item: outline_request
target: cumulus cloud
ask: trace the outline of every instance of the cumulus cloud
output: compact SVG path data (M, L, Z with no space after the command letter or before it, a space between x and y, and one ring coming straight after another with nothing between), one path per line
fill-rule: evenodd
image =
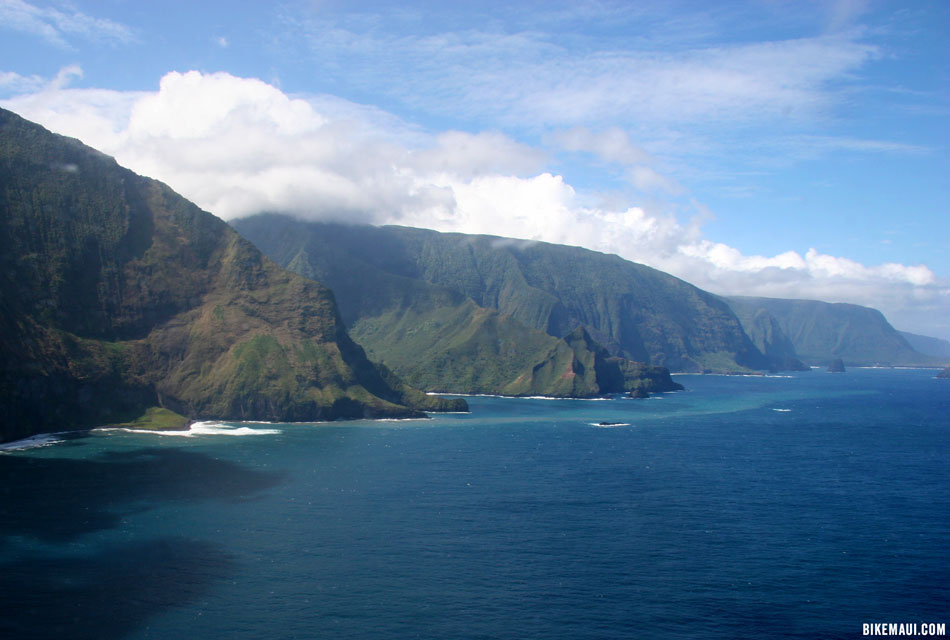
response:
M7 102L11 108L56 130L75 136L117 158L120 163L146 175L163 180L206 209L226 219L267 209L319 215L328 218L375 222L381 216L398 216L404 209L425 209L445 202L446 196L440 190L417 184L404 168L410 151L366 131L358 120L327 119L305 100L290 97L261 80L237 78L226 73L208 74L192 72L166 74L157 92L129 94L87 90L49 90Z
M610 202L579 193L564 177L545 170L546 154L497 132L429 134L378 110L326 96L293 97L260 80L193 72L166 74L155 92L132 93L71 89L52 83L45 90L6 101L3 105L58 132L80 138L134 170L162 180L204 208L226 219L263 211L286 211L305 218L398 224L583 246L660 268L713 292L854 302L880 308L893 320L907 320L901 327L919 331L925 328L912 322L915 310L926 308L950 317L950 286L924 265L881 264L872 266L810 250L803 255L792 250L773 256L746 255L732 247L705 239L700 223L709 216L697 202L687 223L678 219L685 212L664 210L661 205ZM627 165L643 189L674 190L679 187L645 165L650 160L617 129L598 133L576 129L559 137L562 147L599 153L605 160Z

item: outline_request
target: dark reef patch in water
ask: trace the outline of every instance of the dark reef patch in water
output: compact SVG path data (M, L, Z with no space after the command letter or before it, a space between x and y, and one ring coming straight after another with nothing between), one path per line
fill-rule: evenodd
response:
M4 613L0 620L0 637L24 639L54 638L93 639L120 638L144 625L151 616L167 609L194 603L207 594L212 584L233 574L235 562L232 556L217 544L180 538L168 537L122 545L81 557L46 557L38 555L0 564L0 590L4 595Z
M170 501L232 501L245 499L283 482L284 477L278 473L258 471L233 462L213 458L204 454L168 447L153 447L124 452L111 452L92 459L51 458L10 455L0 457L0 548L9 536L28 536L48 542L65 542L96 531L115 528L126 512L140 510L146 505Z

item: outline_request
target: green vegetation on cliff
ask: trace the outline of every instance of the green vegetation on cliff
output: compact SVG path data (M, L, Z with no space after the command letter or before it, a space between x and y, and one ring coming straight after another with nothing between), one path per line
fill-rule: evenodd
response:
M426 410L459 410L465 403L431 397L405 385L384 367L373 364L347 334L328 288L279 268L222 221L191 204L164 185L121 168L114 161L74 140L55 135L9 112L0 109L0 375L0 441L44 431L137 422L159 407L189 418L315 420L343 417L415 416Z
M753 344L763 353L768 360L770 369L799 371L810 369L798 357L794 345L784 332L780 323L768 310L754 305L733 304L732 308Z
M343 316L356 340L411 381L418 380L404 370L412 364L393 354L395 340L376 340L377 331L392 324L384 315L413 314L412 324L445 312L463 313L462 304L497 314L492 330L510 334L520 345L541 345L541 336L528 340L515 334L529 330L558 340L581 325L613 355L681 371L742 371L769 366L767 359L751 344L734 314L721 299L662 272L609 255L573 247L398 227L376 227L302 222L286 216L262 215L232 222L236 229L281 265L329 284L336 292ZM428 331L422 333L414 339L424 345Z
M390 367L410 384L429 391L530 396L588 397L624 389L603 388L593 367L579 376L579 360L594 356L592 352L580 353L587 348L532 328L497 310L479 306L472 299L451 287L429 283L398 268L386 270L347 253L314 243L294 253L287 253L278 258L292 269L310 277L332 281L351 334L366 350L370 357ZM656 391L679 389L667 374L665 379L656 367Z
M599 394L627 392L642 397L654 392L682 390L683 386L672 381L668 368L650 365L611 355L604 347L594 341L584 327L578 327L564 339L574 352L574 370L580 369L579 374L588 375L592 370L597 374L590 379L590 385L596 385Z
M167 409L159 407L148 407L142 415L128 422L107 426L145 430L186 430L190 425L192 421L185 417L175 413Z

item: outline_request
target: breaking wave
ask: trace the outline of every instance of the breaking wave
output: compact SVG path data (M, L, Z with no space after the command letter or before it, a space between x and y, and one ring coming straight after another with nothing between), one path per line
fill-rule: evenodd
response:
M210 422L194 422L188 430L148 430L117 427L99 429L95 431L120 431L143 434L150 434L174 437L193 437L209 435L240 436L273 435L283 433L278 429L264 429L230 425L224 423Z

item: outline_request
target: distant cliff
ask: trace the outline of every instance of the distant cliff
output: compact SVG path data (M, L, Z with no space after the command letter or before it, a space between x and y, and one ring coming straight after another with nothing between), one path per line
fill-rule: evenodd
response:
M898 333L904 338L913 349L922 354L940 359L946 362L950 362L950 341L942 339L910 333L909 332L899 331Z
M755 305L732 304L731 307L740 321L744 330L752 342L767 358L771 369L791 371L800 371L810 369L799 358L794 346L789 338L785 333L780 322L768 309Z
M0 379L0 441L23 437L39 432L140 420L157 406L189 418L296 420L419 415L422 410L457 409L465 404L433 398L403 384L391 372L370 362L347 334L328 288L281 269L219 219L201 210L164 185L121 168L112 159L73 140L58 136L5 110L0 110Z
M790 343L796 355L807 364L825 366L833 359L841 358L847 366L881 365L933 365L934 359L917 352L887 321L878 310L853 304L829 303L817 301L746 297L728 297L727 301L740 317L767 316ZM754 341L762 339L755 329L746 325Z
M337 291L343 315L353 335L373 358L383 362L412 384L426 390L523 396L587 397L622 391L631 383L607 375L608 368L594 366L610 355L587 334L553 336L493 307L482 306L464 293L466 273L438 284L420 274L401 246L375 228L310 225L280 216L265 216L234 222L235 226L252 238L274 258L296 272L328 283ZM680 389L664 368L639 365L617 356L612 372L620 366L630 378L642 373L643 382L659 391ZM451 271L454 260L448 259L444 267ZM436 270L438 259L433 258L429 268Z
M286 216L262 215L232 222L235 228L277 262L328 284L337 294L343 315L355 338L377 357L414 382L408 344L418 344L420 350L446 339L447 315L491 323L491 330L501 336L531 333L532 338L519 337L513 340L523 346L546 343L544 336L560 339L581 326L613 355L678 371L743 371L768 367L768 361L749 340L732 310L721 299L667 274L614 256L574 247L400 227L376 227L302 222ZM392 326L405 326L405 331L394 333Z

